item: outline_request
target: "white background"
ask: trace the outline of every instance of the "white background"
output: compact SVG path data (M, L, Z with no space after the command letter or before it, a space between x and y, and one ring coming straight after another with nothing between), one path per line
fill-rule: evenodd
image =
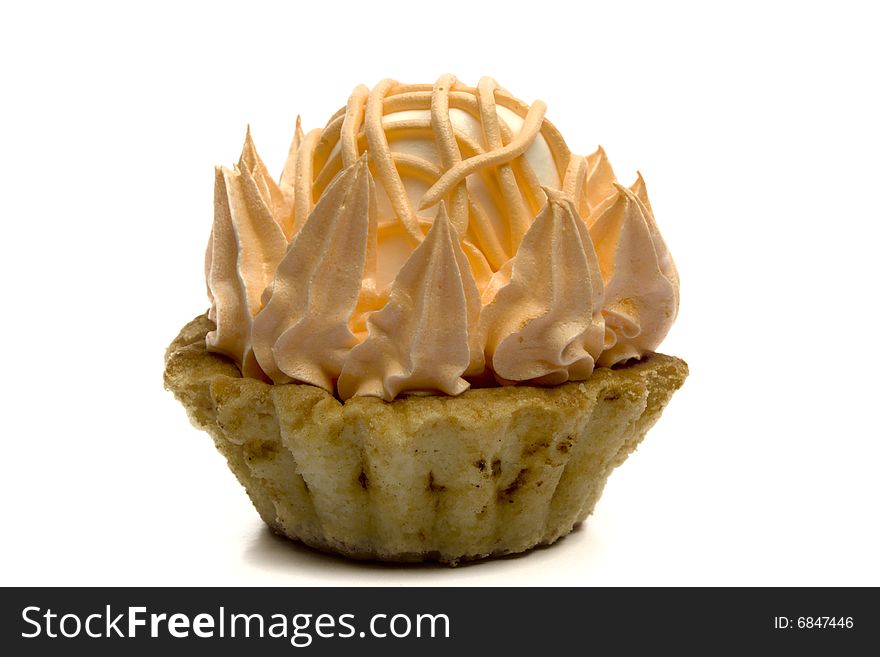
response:
M880 249L877 19L863 3L732 3L724 10L705 3L445 2L171 3L132 8L125 3L4 3L0 16L2 79L0 167L3 380L0 573L1 584L220 585L880 585L877 307ZM638 451L613 476L595 512L582 528L555 546L512 558L460 567L389 567L328 557L269 535L208 437L189 426L182 407L162 388L163 350L184 323L207 308L201 261L212 218L213 165L236 162L247 122L266 163L280 172L298 112L306 129L321 126L360 81L372 86L384 77L429 83L448 70L469 84L488 74L527 102L540 97L574 152L586 153L602 143L624 182L644 173L658 221L683 276L681 316L662 348L689 361L692 375Z

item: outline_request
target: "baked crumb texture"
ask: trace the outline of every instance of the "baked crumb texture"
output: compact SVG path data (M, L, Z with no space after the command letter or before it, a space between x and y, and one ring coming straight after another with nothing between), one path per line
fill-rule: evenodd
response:
M343 404L321 388L295 384L273 385L244 377L230 360L205 350L205 335L214 324L202 315L185 326L166 352L165 384L184 406L194 425L210 434L265 522L277 532L316 548L357 559L456 562L515 553L557 541L591 513L612 470L626 459L657 420L672 395L683 383L689 369L683 360L655 353L632 365L614 369L600 368L586 381L551 387L500 387L469 390L459 396L407 396L388 403L373 397L354 397Z

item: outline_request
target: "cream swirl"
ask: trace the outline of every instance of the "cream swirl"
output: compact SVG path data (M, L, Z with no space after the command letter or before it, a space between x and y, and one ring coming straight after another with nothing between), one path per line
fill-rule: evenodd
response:
M588 378L603 347L604 321L602 314L603 287L597 259L587 229L570 200L560 192L547 189L548 201L526 234L509 266L495 275L508 281L499 287L483 310L480 322L481 341L485 346L488 361L498 380L504 383L516 381L550 385Z
M276 184L257 153L248 130L238 167L217 170L214 225L205 260L211 316L218 326L207 338L208 348L235 359L245 375L320 386L343 397L370 395L389 400L408 390L459 394L472 383L524 383L548 385L587 378L595 366L613 364L655 349L670 327L678 307L678 275L655 223L641 175L630 190L619 186L603 149L585 157L572 155L558 131L544 117L546 106L540 100L528 106L485 77L473 89L446 74L433 85L404 85L386 79L371 90L360 85L324 128L303 134L299 121L282 176Z
M609 366L641 355L656 348L666 335L676 317L679 303L678 273L648 207L634 191L616 184L617 191L614 200L590 227L590 233L597 250L601 269L606 288L604 310L606 332L604 349L599 360L600 365ZM634 187L644 194L644 185L640 175Z

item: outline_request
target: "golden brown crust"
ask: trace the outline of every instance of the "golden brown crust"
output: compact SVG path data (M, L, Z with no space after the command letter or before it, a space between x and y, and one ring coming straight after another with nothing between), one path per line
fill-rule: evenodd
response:
M611 471L633 451L687 375L687 365L680 359L655 353L625 367L597 369L589 380L547 388L522 386L472 389L458 396L406 396L389 403L373 397L356 397L342 403L319 387L295 384L273 385L243 377L233 362L205 350L204 336L214 325L204 315L187 324L166 352L165 386L182 402L194 424L210 434L266 523L274 530L313 547L359 559L455 562L518 552L559 539L591 513Z

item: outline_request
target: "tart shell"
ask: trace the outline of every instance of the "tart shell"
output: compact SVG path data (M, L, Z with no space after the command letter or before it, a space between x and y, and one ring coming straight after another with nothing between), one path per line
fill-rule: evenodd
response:
M410 395L387 402L371 397L354 397L343 403L321 388L303 384L271 384L245 377L231 360L205 350L205 336L215 325L203 315L186 325L166 351L165 385L185 407L193 425L209 433L261 516L274 531L317 549L357 559L410 562L435 561L450 563L516 553L553 542L567 534L591 513L611 472L635 449L689 373L686 362L656 352L623 367L598 368L588 380L551 387L513 386L471 389L458 396Z

